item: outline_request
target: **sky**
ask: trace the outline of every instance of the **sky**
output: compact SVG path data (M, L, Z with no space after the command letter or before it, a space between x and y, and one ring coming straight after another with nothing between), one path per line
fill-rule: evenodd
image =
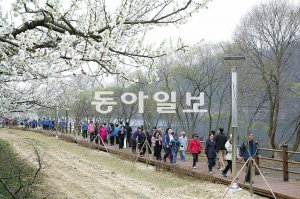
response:
M236 27L239 23L243 16L245 16L254 6L267 1L265 0L213 0L207 4L208 9L202 9L196 14L190 18L186 24L182 25L178 28L174 26L170 28L161 28L157 30L152 31L151 35L151 39L155 38L156 39L162 38L161 32L164 32L165 38L172 37L181 37L184 42L191 45L201 41L215 43L225 41L231 41L233 33Z

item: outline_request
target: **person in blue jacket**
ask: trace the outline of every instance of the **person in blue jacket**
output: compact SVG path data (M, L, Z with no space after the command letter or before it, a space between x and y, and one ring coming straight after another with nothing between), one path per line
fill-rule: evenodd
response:
M59 121L59 128L61 132L64 132L66 125L66 123L64 119L61 119L60 123Z
M139 135L141 130L141 127L138 127L136 131L132 134L131 138L132 148L132 153L136 153L137 141Z
M115 126L113 133L113 134L116 139L116 144L119 144L118 131L119 133L120 128L118 123L116 123Z
M247 135L247 142L242 143L242 144L240 148L240 152L239 154L240 158L239 158L240 160L244 159L245 163L247 161L250 156L254 159L256 155L257 156L259 157L257 150L256 144L253 139L254 139L254 135L252 132L248 132ZM247 165L247 173L245 177L245 182L249 182L250 184L251 174L251 162L249 161ZM253 184L253 181L252 182Z
M164 137L164 149L165 153L163 158L164 162L166 162L166 158L170 155L170 162L171 164L173 159L172 155L171 146L171 142L174 138L173 137L173 130L171 128L167 128L166 131L166 133Z
M50 130L51 125L51 121L48 117L45 121L45 124L46 128L45 126L46 130Z
M37 126L37 120L33 119L31 124L32 128L36 128Z
M178 134L175 134L174 138L175 139L171 140L171 150L173 159L172 160L173 165L176 165L177 155L180 145L179 137Z
M88 133L88 126L87 122L84 122L82 125L82 136L83 138L87 138L88 136L87 131Z
M109 124L109 129L108 134L109 132L110 142L111 146L115 145L114 144L114 136L115 138L114 133L114 127L115 129L114 124L110 123L112 124Z

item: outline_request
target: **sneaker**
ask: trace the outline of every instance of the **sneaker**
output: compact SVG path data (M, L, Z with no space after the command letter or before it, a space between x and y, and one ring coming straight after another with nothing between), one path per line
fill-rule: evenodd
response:
M222 172L222 176L226 178L228 176L226 174Z
M211 174L212 174L212 171L208 172Z
M196 166L192 167L195 169L196 169Z
M177 163L172 164L175 166L176 164Z
M220 168L217 170L223 171L224 169L225 168Z

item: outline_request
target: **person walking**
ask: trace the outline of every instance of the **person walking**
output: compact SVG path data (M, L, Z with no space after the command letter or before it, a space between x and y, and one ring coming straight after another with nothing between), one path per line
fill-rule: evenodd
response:
M229 169L230 170L232 174L232 134L230 134L230 136L228 140L225 145L227 155L226 153L225 158L225 159L227 162L227 164L225 168L222 172L223 177L227 177L227 175L226 175Z
M114 134L114 124L110 124L109 126L109 130L108 134L109 132L110 141L110 145L113 146L114 144L115 135Z
M83 138L87 138L88 136L87 137L88 128L88 124L85 122L83 123L81 129L82 127L82 136Z
M88 125L88 129L90 137L90 142L93 142L94 140L95 128L95 124L94 126L93 121L90 121L90 124Z
M141 157L143 157L146 152L146 147L147 147L145 143L146 141L146 137L145 133L143 129L142 128L140 132L139 130L138 139L138 147L140 154Z
M119 145L119 149L123 149L124 145L124 143L126 135L126 131L124 127L125 126L121 126L119 132L118 130L118 135L119 143L118 141Z
M152 144L154 147L154 156L156 159L157 160L162 160L161 154L162 148L162 137L160 132L159 131L155 131L154 135L152 137Z
M240 158L239 158L240 160L244 159L245 163L250 157L250 155L253 159L257 156L259 157L261 156L257 153L257 149L256 144L254 141L254 135L252 132L248 132L247 135L247 141L243 143L242 144L240 148L240 155L239 153ZM246 182L250 183L251 175L251 167L252 163L250 160L247 164L247 169L245 178L245 182ZM252 183L254 183L253 180Z
M220 170L224 170L225 167L224 158L226 151L225 145L227 141L227 138L225 134L224 135L224 130L223 128L219 128L218 131L218 133L215 138L217 146L218 162L218 169Z
M209 135L209 137L206 141L205 153L208 160L208 163L209 173L212 173L212 167L215 166L216 155L217 149L217 145L215 139L214 141L214 136L211 132Z
M108 134L108 132L104 123L103 123L99 129L98 134L99 132L99 136L101 139L100 140L100 144L103 145L106 143L106 138Z
M199 139L198 140L198 136L197 134L193 134L192 139L191 139L189 144L188 147L188 152L191 153L192 153L193 159L193 168L196 169L196 162L198 162L198 154L204 149Z
M180 146L180 143L179 138L177 134L175 134L174 137L175 138L171 140L171 147L172 157L172 161L173 165L176 165L177 156L178 150Z
M131 143L132 139L131 141L132 132L132 128L129 124L129 122L126 122L125 124L125 128L127 133L127 137L128 147L131 147L132 145L132 141Z
M137 129L133 134L131 138L132 148L132 153L136 153L137 142L138 136L140 133L141 129L139 126Z
M118 123L116 123L114 129L113 134L116 139L115 138L116 141L117 146L119 143L118 133L120 129L120 127Z
M187 138L184 131L183 131L180 133L181 135L179 139L180 143L180 149L179 147L180 152L180 156L182 161L186 161L186 156L185 152L187 149Z
M166 162L166 159L169 155L169 153L172 157L171 147L170 148L171 140L174 139L172 134L173 130L171 128L167 128L166 131L166 133L164 139L164 150L165 152L163 160L164 158L164 162ZM170 163L172 163L172 158L171 156L170 159Z

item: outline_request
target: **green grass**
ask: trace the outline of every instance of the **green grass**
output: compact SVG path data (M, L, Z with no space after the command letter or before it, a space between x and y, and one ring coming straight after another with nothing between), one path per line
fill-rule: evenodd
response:
M31 175L34 171L33 167L29 166L25 161L21 159L13 152L11 147L10 144L6 141L0 139L0 179L2 179L10 188L14 192L16 192L19 187L20 183L25 184L30 180ZM27 194L26 191L26 186L23 187L16 195L21 198L24 198L26 195L26 198L34 198L34 195L31 189L28 190L30 190ZM6 189L2 183L0 183L0 199L8 199L12 198L12 197ZM21 176L20 181L18 177L21 172Z

